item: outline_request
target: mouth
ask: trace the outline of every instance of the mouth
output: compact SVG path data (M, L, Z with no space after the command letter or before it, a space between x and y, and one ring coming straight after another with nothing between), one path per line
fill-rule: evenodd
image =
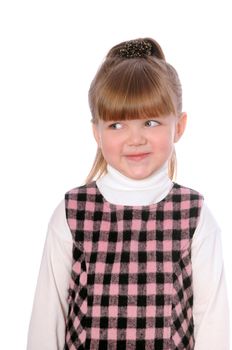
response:
M144 159L148 157L150 153L141 153L139 154L130 154L125 156L128 160L137 161L143 160Z

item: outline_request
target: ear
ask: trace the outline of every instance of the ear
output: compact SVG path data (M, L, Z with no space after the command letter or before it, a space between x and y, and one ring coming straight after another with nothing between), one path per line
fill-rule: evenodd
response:
M187 121L187 113L185 112L183 112L178 119L176 123L176 126L174 140L175 143L179 141L179 140L183 134L185 130Z
M100 148L101 144L100 139L100 135L98 125L97 123L93 123L92 125L92 129L94 137L97 143L99 148Z

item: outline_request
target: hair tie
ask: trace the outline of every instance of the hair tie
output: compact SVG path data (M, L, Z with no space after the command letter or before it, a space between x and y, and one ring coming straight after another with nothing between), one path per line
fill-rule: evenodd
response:
M119 50L118 56L120 57L129 58L143 57L152 55L152 45L150 42L142 40L132 40L127 42L126 42L123 47L122 46Z

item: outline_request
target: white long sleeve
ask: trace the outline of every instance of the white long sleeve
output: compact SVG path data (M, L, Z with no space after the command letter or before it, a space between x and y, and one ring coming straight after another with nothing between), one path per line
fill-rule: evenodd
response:
M195 328L194 328L196 344L195 345L195 350L229 350L229 314L223 263L220 232L219 228L207 206L204 204L202 209L200 219L192 243L192 258L194 302L193 311ZM28 336L28 343L27 350L62 350L64 345L65 325L65 317L67 313L67 290L70 277L72 261L72 240L71 233L67 224L65 214L65 202L63 200L56 209L49 224L47 237L45 245L36 291ZM105 189L109 200L110 194L110 190L109 186L104 188L104 182L101 182L101 189L102 193ZM164 194L169 190L166 182Z
M68 285L70 277L72 261L72 241L71 234L68 227L65 216L64 200L55 210L48 226L48 230L37 284L28 336L27 350L60 350L64 348L65 326L65 319L68 311L67 296Z
M223 262L220 228L205 203L202 208L200 220L192 242L192 259L194 307L193 308L194 323L195 341L195 350L229 350L229 315L225 276Z

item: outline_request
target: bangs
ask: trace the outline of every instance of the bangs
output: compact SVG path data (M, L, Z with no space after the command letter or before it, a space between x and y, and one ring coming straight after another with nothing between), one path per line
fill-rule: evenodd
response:
M133 65L130 59L130 64L125 67L126 61L123 62L117 66L114 70L110 70L110 73L106 75L100 87L98 84L98 92L95 96L94 120L99 119L106 121L110 121L151 118L166 116L170 114L176 114L176 109L174 101L174 97L168 83L167 74L159 64L159 69L152 69L151 66L144 65L141 59Z

